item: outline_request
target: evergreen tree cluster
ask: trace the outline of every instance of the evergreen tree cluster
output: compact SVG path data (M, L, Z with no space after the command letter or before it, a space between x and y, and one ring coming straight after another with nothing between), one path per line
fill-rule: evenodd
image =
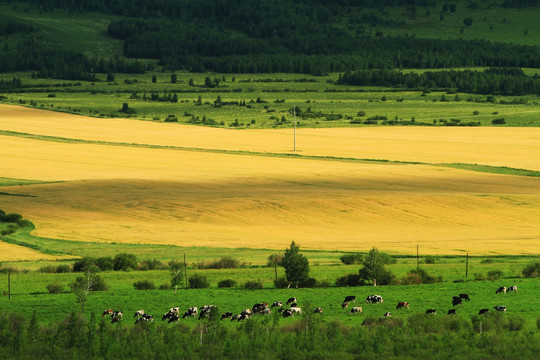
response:
M349 85L403 87L411 89L439 89L446 90L450 89L461 92L484 94L517 95L532 94L540 94L540 80L539 76L530 77L526 76L521 69L511 68L494 68L483 71L453 71L429 71L421 74L413 73L404 73L392 70L366 71L347 72L341 76L337 83Z

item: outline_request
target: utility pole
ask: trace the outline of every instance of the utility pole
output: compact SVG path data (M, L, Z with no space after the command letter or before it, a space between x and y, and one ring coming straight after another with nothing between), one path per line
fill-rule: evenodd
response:
M469 257L467 252L466 257L466 279L468 276L468 263Z
M184 264L185 280L185 288L186 290L188 286L187 283L187 273L186 256L184 252Z
M294 137L294 153L296 150L296 118L295 113L296 113L295 109L295 105L293 105L293 123L294 133L293 131Z

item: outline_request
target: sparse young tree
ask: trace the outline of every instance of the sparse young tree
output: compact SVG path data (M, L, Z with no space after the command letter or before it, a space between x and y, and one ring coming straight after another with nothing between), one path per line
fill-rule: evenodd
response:
M365 257L363 263L364 267L360 270L360 274L363 279L372 282L373 286L377 286L377 279L379 279L384 275L386 271L384 267L384 258L379 252L377 248L373 247L370 251Z
M180 286L184 280L184 273L185 267L184 263L174 260L173 260L168 263L170 268L171 279L170 283L172 288L173 286L175 295L177 294L177 289L179 284Z
M285 269L286 279L291 283L295 284L297 288L299 283L309 280L309 260L299 253L299 246L296 245L294 241L293 241L288 249L285 250L284 256L282 261L282 265Z
M97 269L94 265L94 267L88 267L85 272L83 276L76 278L75 282L69 285L72 291L75 295L77 300L81 305L81 311L84 311L84 307L87 301L89 293L97 282Z

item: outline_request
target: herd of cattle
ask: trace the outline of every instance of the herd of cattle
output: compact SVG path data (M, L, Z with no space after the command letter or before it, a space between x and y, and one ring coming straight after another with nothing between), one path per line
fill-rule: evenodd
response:
M296 314L302 314L302 309L298 305L296 297L288 298L286 303L289 307L285 308L282 301L274 301L270 307L267 302L256 303L253 307L242 310L240 314L234 314L230 312L221 313L220 320L229 319L232 321L240 321L245 320L256 314L265 315L270 315L274 308L285 318L292 317ZM170 308L162 317L162 321L168 321L168 323L176 322L182 319L198 317L199 320L208 318L212 310L218 308L213 305L206 305L200 308L196 307L190 307L180 317L180 308L176 307ZM447 315L452 315L456 314L456 306L462 304L464 300L470 301L468 294L463 293L452 297L452 309L448 310ZM112 309L105 309L101 317L110 316L112 324L120 321L123 315L122 311L115 311ZM142 322L153 322L154 318L143 310L137 310L134 315L136 319L135 324ZM366 298L365 302L369 304L376 304L383 303L383 297L379 295L370 295ZM494 294L513 292L517 292L517 286L499 287ZM356 295L346 296L342 304L342 309L348 308L350 303L356 303ZM349 311L349 315L362 313L362 306L352 306ZM409 303L405 301L397 303L396 310L405 308L409 310ZM493 306L496 311L506 312L506 305ZM324 310L319 307L313 309L314 314L321 314ZM435 315L437 309L427 309L424 313ZM485 314L490 310L486 308L479 309L479 315ZM384 312L383 317L391 317L391 312Z

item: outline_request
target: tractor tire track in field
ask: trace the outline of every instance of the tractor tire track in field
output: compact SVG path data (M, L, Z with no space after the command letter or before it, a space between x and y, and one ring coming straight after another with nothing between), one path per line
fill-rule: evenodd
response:
M457 163L435 163L379 159L375 159L313 155L305 155L293 153L281 153L235 150L213 149L164 145L155 145L134 143L88 140L25 133L5 130L0 130L0 136L9 136L25 138L35 140L63 143L130 147L152 149L189 151L196 152L214 153L250 156L273 157L296 158L310 160L322 160L348 162L359 162L389 164L422 165L453 168L473 171L500 174L535 177L540 177L540 171L507 167L505 166L495 166L479 164Z

